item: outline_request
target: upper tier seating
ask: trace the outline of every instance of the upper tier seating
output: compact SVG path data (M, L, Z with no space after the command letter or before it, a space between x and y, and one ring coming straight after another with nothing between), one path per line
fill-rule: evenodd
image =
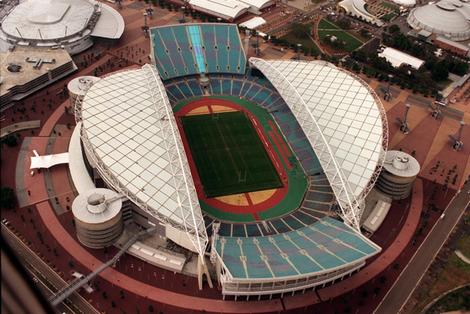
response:
M163 80L184 76L206 73L223 73L244 74L246 66L246 57L243 49L236 24L208 23L202 24L186 24L157 27L150 29L151 37L151 42L156 66Z

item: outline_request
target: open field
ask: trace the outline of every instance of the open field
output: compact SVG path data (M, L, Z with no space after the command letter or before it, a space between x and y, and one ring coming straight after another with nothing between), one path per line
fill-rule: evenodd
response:
M333 23L324 19L319 22L318 29L318 36L322 42L326 37L330 36L334 36L338 38L338 40L344 41L345 45L343 49L348 52L352 52L359 47L364 43L358 38L357 38L345 30L341 29L340 27Z

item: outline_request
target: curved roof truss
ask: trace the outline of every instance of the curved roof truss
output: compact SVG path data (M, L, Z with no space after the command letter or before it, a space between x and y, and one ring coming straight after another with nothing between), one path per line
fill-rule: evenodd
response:
M204 254L208 240L203 218L182 142L172 110L162 82L155 68L150 65L145 65L139 70L130 70L128 75L123 76L119 73L114 73L101 80L88 91L83 101L78 98L75 104L75 115L77 122L83 121L81 135L84 146L103 179L110 186L153 216L166 223L186 232L197 253ZM136 140L141 141L134 146L152 150L133 158L131 162L125 160L127 156L110 159L110 155L119 156L127 142L132 142ZM148 167L141 174L131 178L129 173L135 173L139 162L149 155L154 163L165 162L164 168ZM126 138L133 127L142 123L148 127L132 138ZM158 182L159 191L150 193L151 184L155 184ZM113 146L108 154L103 154L103 145ZM132 117L125 119L121 118L132 109ZM139 149L135 148L131 154L135 154ZM137 99L137 93L144 97ZM119 143L112 144L116 138ZM117 170L125 168L123 172Z
M334 94L336 90L331 90L335 77L329 78L328 87L322 86L323 81L309 86L305 89L316 89L312 92L322 95L316 99L312 97L308 99L304 93L298 91L302 88L293 87L292 78L299 76L303 73L308 77L313 69L306 69L310 62L292 61L267 61L256 58L250 58L250 63L261 71L270 81L284 99L308 138L330 183L340 208L342 217L347 224L358 230L360 229L360 220L364 207L364 198L373 186L383 165L387 143L388 133L385 113L379 99L372 90L368 89L366 84L351 75L329 64L311 63L319 67L313 71L319 71L323 68L342 74L340 79L348 79L354 86L353 96L348 96L349 100L342 101L352 103L364 103L367 96L367 106L371 107L369 115L376 115L371 127L376 134L369 134L374 139L371 148L366 150L362 149L361 145L367 146L367 141L360 145L356 143L348 143L342 138L353 137L348 132L348 127L339 124L338 129L345 128L340 139L335 131L328 130L329 124L319 120L325 117L316 112L324 100L329 88ZM334 113L330 115L331 119L345 122L338 115L348 116L352 109L346 107L341 109L343 103L338 102ZM342 156L343 152L340 147L348 145L359 152L354 156L350 155ZM296 64L301 66L288 79L285 64L290 65ZM355 168L362 168L362 176L354 174ZM370 150L374 156L369 159L363 159ZM307 83L300 78L299 87ZM326 106L335 107L331 100ZM356 157L357 161L351 162L352 157ZM370 106L374 102L377 108ZM358 90L363 93L358 97ZM307 80L315 81L315 79L308 78ZM349 119L354 124L354 119Z

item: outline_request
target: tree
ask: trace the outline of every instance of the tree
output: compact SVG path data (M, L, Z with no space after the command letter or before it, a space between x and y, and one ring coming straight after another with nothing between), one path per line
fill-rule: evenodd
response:
M398 25L394 24L392 25L390 25L388 29L388 31L392 34L400 32L400 29Z
M298 23L294 23L291 28L293 35L298 38L305 39L309 37L310 33L310 26L305 24Z
M444 60L441 61L437 62L431 70L431 74L433 79L437 81L441 81L447 79L448 77L449 72L447 62Z
M1 187L0 194L0 208L3 209L11 209L15 207L16 203L16 198L14 190L8 187Z
M347 18L342 18L338 20L337 23L338 26L343 29L350 29L351 27L351 23L349 19Z
M4 140L2 141L9 147L14 147L18 145L17 139L14 135L10 134L11 135L6 136Z

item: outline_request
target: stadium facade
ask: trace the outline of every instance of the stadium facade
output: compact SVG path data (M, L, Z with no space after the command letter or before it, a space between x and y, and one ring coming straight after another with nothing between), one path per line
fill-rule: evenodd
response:
M379 253L381 248L361 234L360 224L365 198L377 179L384 162L388 131L384 110L376 94L358 77L323 61L264 60L257 58L247 59L235 24L208 23L171 25L150 29L153 64L113 73L95 82L75 103L76 127L70 143L71 175L78 193L87 195L91 189L104 187L112 189L122 196L122 217L124 225L134 224L144 228L154 227L160 239L171 243L175 251L146 247L146 252L136 256L163 268L179 271L191 257L182 258L181 251L192 252L198 263L197 273L201 287L203 275L215 274L224 296L244 297L292 293L330 284L351 275L365 265L366 260ZM206 210L191 162L192 157L185 145L185 139L174 111L196 100L209 102L218 100L247 102L269 115L288 143L284 151L291 151L300 167L290 170L306 178L308 185L300 205L286 213L271 218L243 222L219 219ZM286 158L282 163L290 165Z

